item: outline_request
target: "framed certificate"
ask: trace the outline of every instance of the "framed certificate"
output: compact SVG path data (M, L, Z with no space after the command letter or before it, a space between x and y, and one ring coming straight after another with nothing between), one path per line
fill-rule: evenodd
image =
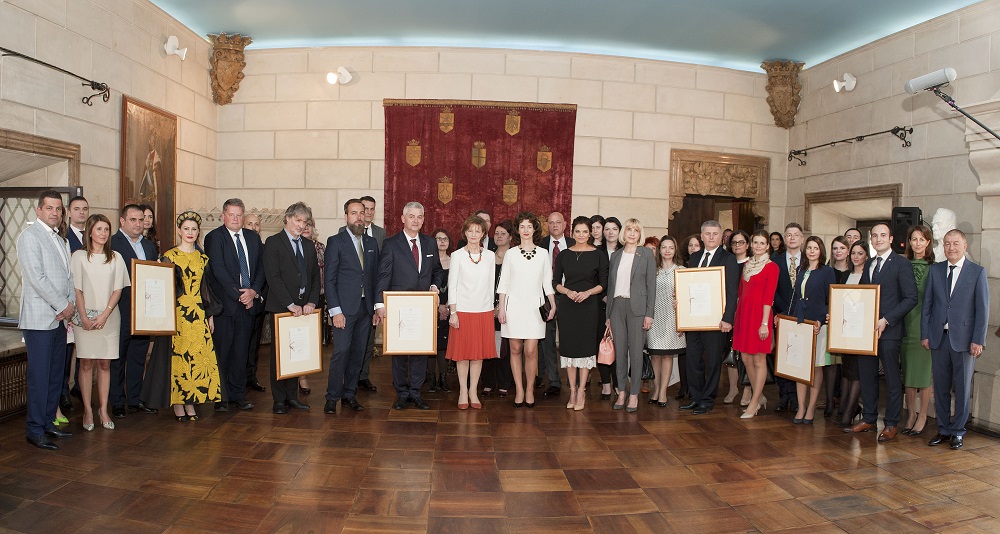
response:
M132 259L131 264L132 297L131 318L131 335L177 335L174 264Z
M279 313L274 314L274 330L273 343L275 344L277 360L276 365L276 376L280 380L321 371L322 324L322 309L317 309L313 313L294 316L291 312Z
M677 332L719 330L726 304L725 285L725 267L718 266L686 269L674 269L675 297L677 301Z
M775 375L811 386L814 378L816 342L815 326L820 324L816 321L806 320L801 323L797 323L797 318L785 315L778 315L777 320L775 351Z
M383 355L432 355L437 353L438 294L433 292L405 291L385 291L382 296L387 315L383 324Z
M880 316L880 286L875 284L858 285L835 284L830 286L829 308L828 351L834 353L876 356L877 352L876 324Z

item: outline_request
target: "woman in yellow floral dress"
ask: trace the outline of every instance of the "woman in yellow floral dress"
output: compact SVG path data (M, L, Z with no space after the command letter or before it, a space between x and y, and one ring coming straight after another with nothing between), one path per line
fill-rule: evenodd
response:
M193 421L198 419L194 404L221 402L222 397L217 359L211 334L214 327L212 316L207 317L201 292L203 278L208 260L207 256L195 247L200 231L201 218L196 212L188 211L178 216L176 223L181 241L178 246L164 253L163 257L179 268L181 287L177 287L177 322L178 334L173 337L172 344L170 402L178 421Z

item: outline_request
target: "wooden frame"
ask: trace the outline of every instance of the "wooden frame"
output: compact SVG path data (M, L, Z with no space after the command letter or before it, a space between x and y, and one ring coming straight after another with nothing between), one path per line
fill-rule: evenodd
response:
M829 322L827 350L832 353L876 356L878 339L875 328L880 315L880 286L876 284L857 285L853 284L834 284L830 286L829 303Z
M295 316L290 312L274 314L274 329L273 341L275 345L276 359L276 375L279 380L296 377L320 371L322 366L322 310L316 309L313 313Z
M698 331L718 331L725 311L726 302L725 285L725 268L720 266L685 269L674 269L675 297L678 303L677 310L677 332Z
M820 323L810 320L805 320L799 323L796 317L784 315L777 315L777 325L775 333L775 375L810 386L813 384L816 361L816 344L817 336L813 329Z
M132 259L130 268L132 284L131 335L177 335L174 264L143 260Z
M434 292L410 291L384 291L383 296L386 312L386 317L383 323L383 355L437 355L438 294Z
M120 178L120 206L131 203L148 204L154 207L157 235L160 241L160 250L169 249L175 242L175 233L173 225L175 213L176 161L177 139L177 116L128 96L123 94L122 107Z

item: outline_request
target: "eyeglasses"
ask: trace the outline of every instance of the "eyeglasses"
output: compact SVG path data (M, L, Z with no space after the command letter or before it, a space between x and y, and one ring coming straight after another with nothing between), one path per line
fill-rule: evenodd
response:
M733 240L729 243L733 246L740 245L746 245L747 243L747 241L743 240Z
M436 241L449 241L449 238L447 237L442 236L438 237L435 237Z

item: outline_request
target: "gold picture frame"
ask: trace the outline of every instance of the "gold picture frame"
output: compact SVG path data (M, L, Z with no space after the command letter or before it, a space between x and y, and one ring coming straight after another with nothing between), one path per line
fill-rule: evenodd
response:
M725 268L720 266L684 269L674 269L675 297L678 304L676 310L678 332L697 331L720 331L726 304L725 283Z
M430 291L384 291L383 298L386 314L383 324L383 355L437 355L438 294Z
M131 334L140 336L151 335L162 336L167 335L172 336L177 334L174 264L145 260L132 259L130 267L132 286L131 293L132 297L131 316Z
M130 203L151 205L154 209L157 234L161 251L171 248L175 241L175 230L173 226L175 215L175 192L177 161L177 116L142 101L123 95L122 100L120 177L120 207Z
M817 335L814 330L819 321L807 320L799 323L796 317L784 315L778 315L775 333L775 375L810 386L813 384L816 359L816 343Z
M276 361L276 375L278 380L296 377L320 371L322 367L322 309L317 309L310 314L302 314L296 317L290 312L278 313L274 314L274 330L273 343L275 343Z
M833 353L872 356L876 356L878 339L875 329L880 315L880 286L876 284L832 284L829 291L829 321L827 350Z

